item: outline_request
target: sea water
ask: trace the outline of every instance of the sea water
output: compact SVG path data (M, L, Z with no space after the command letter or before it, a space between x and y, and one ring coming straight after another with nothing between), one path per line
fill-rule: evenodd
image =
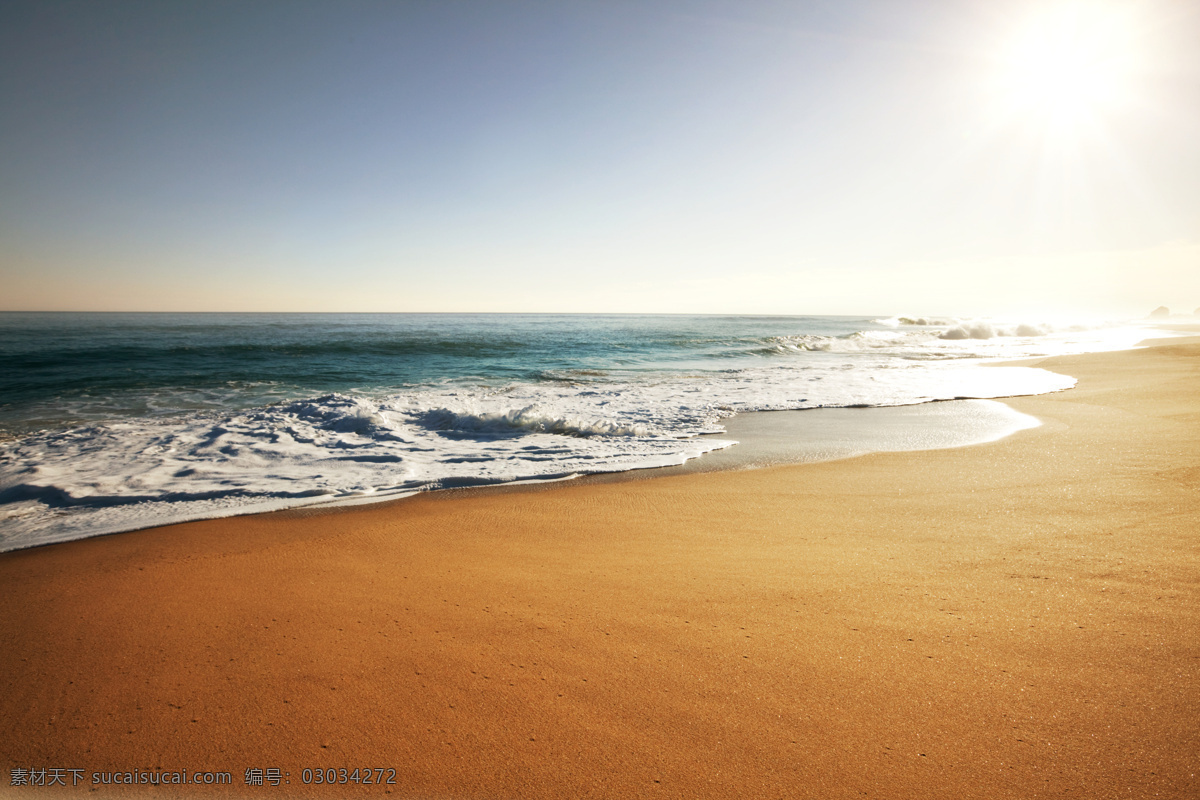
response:
M1133 325L1066 326L944 318L389 314L156 314L2 313L0 322L0 551L186 520L297 506L403 496L421 490L535 480L681 464L737 442L721 436L724 419L742 412L830 407L901 406L955 398L989 398L1060 391L1074 385L1072 378L1029 367L982 368L990 361L1132 346L1145 332Z

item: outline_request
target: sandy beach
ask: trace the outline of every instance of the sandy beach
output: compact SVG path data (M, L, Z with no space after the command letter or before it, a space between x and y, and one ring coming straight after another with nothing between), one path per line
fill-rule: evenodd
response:
M995 443L947 450L879 454L821 464L571 484L508 492L440 492L385 505L212 520L0 555L0 794L16 798L49 795L47 788L10 786L15 770L59 770L65 796L119 796L131 790L91 783L96 772L228 771L229 786L133 787L142 796L549 798L587 797L790 798L1196 798L1200 788L1200 338L1136 350L1050 359L1042 366L1080 379L1073 391L1007 401L1045 424ZM359 783L306 785L304 770L359 769ZM248 769L279 769L280 785L247 786Z

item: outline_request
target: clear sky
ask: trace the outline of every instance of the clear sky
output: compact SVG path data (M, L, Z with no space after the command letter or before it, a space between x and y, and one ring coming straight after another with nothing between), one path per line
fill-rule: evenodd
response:
M1200 0L1037 2L1015 0L641 1L637 0L312 2L7 2L0 4L0 310L481 311L1012 315L1063 312L1142 316L1161 303L1186 313L1200 305Z

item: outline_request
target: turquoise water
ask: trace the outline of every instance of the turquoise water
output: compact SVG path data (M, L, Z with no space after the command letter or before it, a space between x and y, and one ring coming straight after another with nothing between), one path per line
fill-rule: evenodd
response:
M742 412L829 407L898 406L951 398L985 398L1060 390L1073 384L1070 378L1031 368L982 369L983 362L1109 347L1142 335L1122 328L1052 327L1035 322L854 317L273 314L0 314L0 550L191 519L310 504L402 496L416 491L675 465L736 443L720 436L725 418Z
M384 392L421 384L501 384L512 381L587 380L674 372L737 369L778 355L779 338L797 334L836 337L867 329L885 329L865 317L747 317L345 314L28 314L0 314L0 357L7 366L0 390L0 430L10 435L98 420L177 413L197 409L248 408L260 404L336 392Z

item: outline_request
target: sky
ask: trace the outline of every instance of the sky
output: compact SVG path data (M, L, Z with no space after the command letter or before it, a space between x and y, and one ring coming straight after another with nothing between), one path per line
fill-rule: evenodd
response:
M1144 316L1160 304L1187 314L1200 304L1200 0L838 0L834 1L460 0L369 2L66 2L9 0L0 6L0 310L321 311Z

